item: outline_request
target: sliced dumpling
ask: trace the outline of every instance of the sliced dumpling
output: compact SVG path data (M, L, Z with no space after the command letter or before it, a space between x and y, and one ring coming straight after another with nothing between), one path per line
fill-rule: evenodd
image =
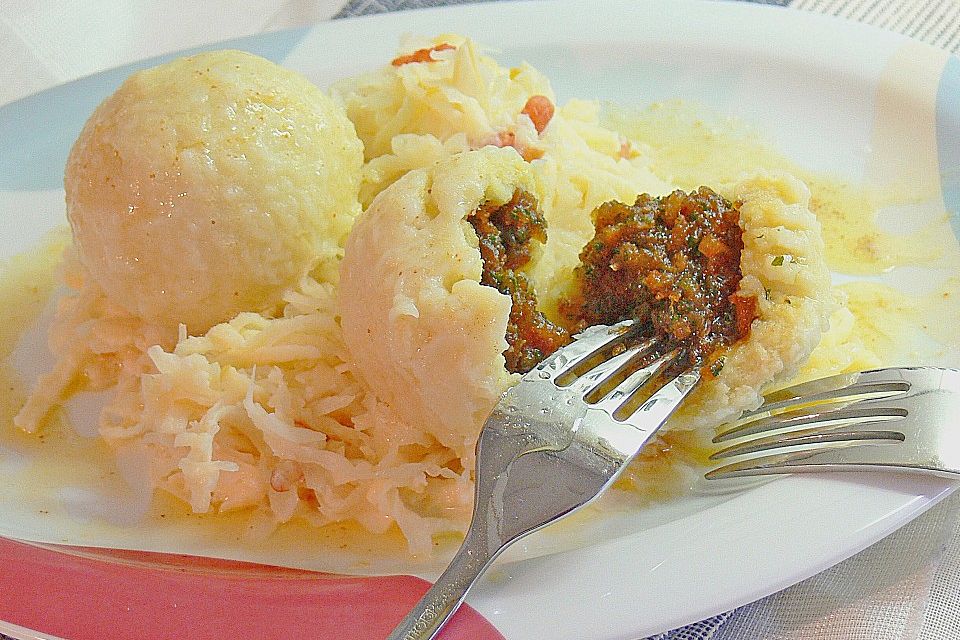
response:
M407 423L421 429L467 461L471 460L479 427L503 391L516 379L505 370L506 334L512 299L494 288L481 284L483 268L478 237L467 218L485 203L505 204L518 190L537 196L540 190L528 166L513 148L488 147L451 157L432 168L411 171L380 194L358 220L349 237L341 270L341 315L344 338L355 365L377 396L390 404Z

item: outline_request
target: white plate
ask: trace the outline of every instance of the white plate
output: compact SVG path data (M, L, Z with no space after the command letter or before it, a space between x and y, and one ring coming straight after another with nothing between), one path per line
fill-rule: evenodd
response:
M887 32L810 14L743 3L610 0L596 3L502 3L399 13L320 24L310 29L261 36L232 43L300 71L322 85L391 60L402 33L462 32L497 50L496 56L504 65L527 60L550 77L561 101L574 97L609 99L632 105L676 97L695 101L753 124L789 156L806 166L859 180L871 169L877 122L889 122L891 104L878 102L878 87L891 81L890 66L907 52L917 68L898 75L895 106L905 122L927 127L916 140L919 153L932 162L946 208L956 219L960 190L960 61ZM705 618L781 589L856 553L921 513L953 490L948 483L867 475L841 476L787 477L726 498L685 498L629 523L630 528L579 549L496 566L467 599L510 640L534 640L548 632L554 639L630 640ZM27 250L49 228L63 221L58 191L66 152L88 114L135 67L127 67L66 85L0 108L0 256ZM41 212L26 226L23 216Z

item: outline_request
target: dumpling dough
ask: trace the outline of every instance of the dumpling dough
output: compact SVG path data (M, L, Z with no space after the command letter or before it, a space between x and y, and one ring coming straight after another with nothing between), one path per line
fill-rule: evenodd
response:
M444 160L432 168L412 170L381 193L358 220L348 240L341 272L341 315L344 338L356 367L377 396L392 406L409 426L422 430L467 460L471 460L480 426L504 390L517 378L504 370L505 333L510 309L510 297L480 283L482 264L476 233L465 218L485 202L506 203L518 187L538 197L542 194L528 166L513 148L486 147Z
M740 262L742 276L737 295L756 297L758 318L753 321L748 336L730 346L723 356L723 367L716 376L705 380L678 410L668 428L710 429L762 404L762 394L774 384L790 380L820 341L829 324L829 318L836 306L820 225L810 208L810 191L801 181L785 173L760 172L742 177L735 183L721 186L720 192L730 200L740 202L740 225L743 229L743 249Z
M359 208L357 199L363 147L341 108L307 79L262 58L238 51L216 51L184 58L134 74L92 114L70 153L65 176L67 212L84 267L112 300L138 316L161 325L184 323L195 334L244 310L261 311L280 301L281 293L317 265L323 278L334 278L342 245Z

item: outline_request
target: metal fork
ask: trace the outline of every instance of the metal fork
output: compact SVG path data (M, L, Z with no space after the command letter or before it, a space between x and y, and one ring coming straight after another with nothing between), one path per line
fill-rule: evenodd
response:
M705 474L708 479L818 471L894 470L960 479L960 371L946 368L916 367L882 369L829 377L788 388L767 397L764 404L719 433L712 441L726 445L709 457L722 465Z
M426 640L434 637L451 614L455 611L475 581L508 545L588 504L609 486L696 385L701 375L694 367L671 378L666 374L682 355L679 349L668 350L657 340L638 336L629 321L617 325L592 327L522 377L521 381L505 393L484 424L477 445L476 487L472 520L463 543L448 567L387 640ZM659 384L648 398L646 392Z

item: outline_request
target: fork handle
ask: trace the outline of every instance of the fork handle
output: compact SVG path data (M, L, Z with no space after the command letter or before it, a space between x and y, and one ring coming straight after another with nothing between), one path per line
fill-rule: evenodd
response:
M391 633L386 640L430 640L436 637L442 627L453 613L457 610L470 588L491 563L501 549L490 550L488 545L479 544L475 535L471 535L471 529L451 562L434 584Z

